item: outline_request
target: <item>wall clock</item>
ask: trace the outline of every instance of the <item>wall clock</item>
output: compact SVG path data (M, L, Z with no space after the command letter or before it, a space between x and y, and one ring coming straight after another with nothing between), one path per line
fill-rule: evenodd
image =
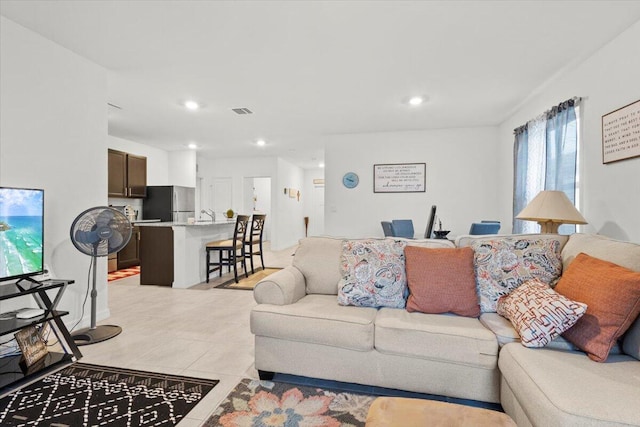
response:
M348 172L343 176L342 181L343 185L347 188L352 189L350 188L354 188L358 185L359 181L359 178L357 174L353 172Z

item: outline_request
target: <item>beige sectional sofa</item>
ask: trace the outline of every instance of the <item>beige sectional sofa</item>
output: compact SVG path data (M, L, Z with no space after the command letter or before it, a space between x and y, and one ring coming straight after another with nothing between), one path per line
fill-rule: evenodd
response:
M635 321L622 342L605 363L594 362L560 336L543 349L524 348L509 321L494 313L484 313L478 319L448 314L427 314L407 311L403 309L342 306L337 303L342 238L312 237L301 240L291 266L269 276L255 287L254 296L258 304L251 312L251 329L255 337L255 366L264 377L276 372L497 403L520 425L551 426L640 425L640 320ZM576 234L571 236L534 235L539 238L560 240L564 268L580 251L640 272L640 246L593 235ZM455 247L452 242L441 240L410 240L407 245L431 247ZM506 237L502 236L468 236L457 239L456 246L468 246L478 240Z

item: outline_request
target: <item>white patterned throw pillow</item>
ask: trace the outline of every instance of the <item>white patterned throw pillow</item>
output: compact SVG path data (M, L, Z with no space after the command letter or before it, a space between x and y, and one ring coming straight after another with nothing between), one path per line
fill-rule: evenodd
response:
M508 295L500 298L497 305L497 313L510 320L520 336L521 342L525 347L544 347L571 327L585 314L588 306L584 303L573 301L556 292L548 285L535 279L525 283Z
M383 307L404 308L406 303L405 297L407 289L407 285L404 254L405 242L389 240L364 240L358 241L344 240L341 258L342 277L338 285L338 303L342 305L349 305L365 307Z
M471 245L474 250L474 265L478 292L482 312L496 312L496 305L499 298L509 293L524 283L532 279L537 279L552 286L556 283L562 272L562 262L560 254L560 241L553 239L541 239L529 238L505 237L503 238L478 241Z

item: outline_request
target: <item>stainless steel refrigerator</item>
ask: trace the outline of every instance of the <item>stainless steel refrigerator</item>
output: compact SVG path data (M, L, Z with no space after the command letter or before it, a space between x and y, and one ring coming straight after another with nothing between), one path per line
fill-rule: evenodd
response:
M172 186L147 186L147 196L143 202L143 219L159 219L162 221L171 221L181 223L187 223L189 217L195 218L195 188L190 187Z

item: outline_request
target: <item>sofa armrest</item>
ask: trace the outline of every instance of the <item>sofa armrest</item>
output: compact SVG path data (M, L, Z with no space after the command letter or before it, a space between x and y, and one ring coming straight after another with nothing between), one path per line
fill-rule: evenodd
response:
M257 303L262 304L285 305L294 303L306 295L306 290L305 279L302 273L295 267L290 266L270 275L256 284L254 288L254 298Z

